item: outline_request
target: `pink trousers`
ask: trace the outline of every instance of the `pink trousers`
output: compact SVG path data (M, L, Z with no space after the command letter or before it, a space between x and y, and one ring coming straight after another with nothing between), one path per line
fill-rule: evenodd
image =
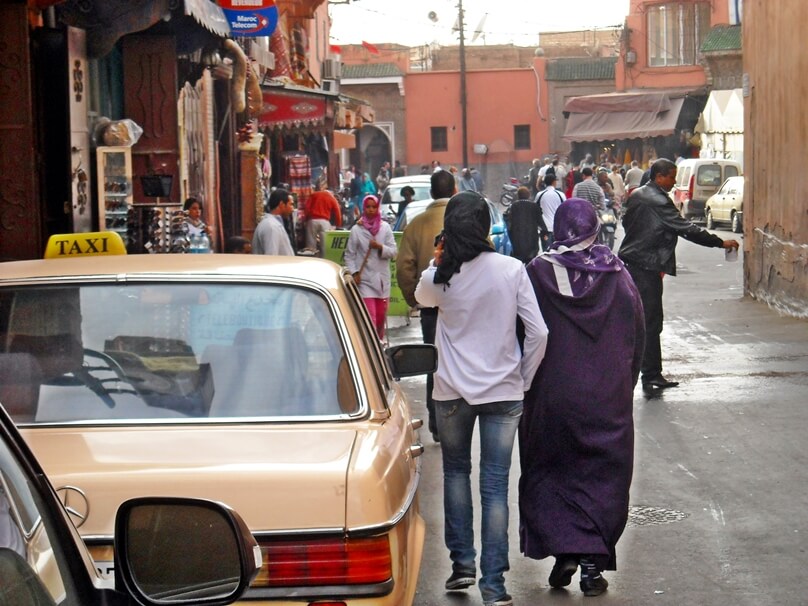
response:
M373 324L376 329L377 334L380 340L384 339L386 316L389 302L387 298L363 298Z

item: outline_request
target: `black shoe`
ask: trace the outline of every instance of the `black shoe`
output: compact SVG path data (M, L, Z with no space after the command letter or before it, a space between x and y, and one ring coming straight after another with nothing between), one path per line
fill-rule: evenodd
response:
M578 564L576 560L571 558L556 558L555 564L550 574L548 582L551 587L556 588L566 587L570 584L573 576L578 568Z
M582 557L580 560L581 573L580 578L580 588L584 596L591 597L597 596L603 593L608 588L608 583L601 573L601 571L594 562L592 557Z
M679 381L672 381L668 380L660 375L661 376L651 379L645 379L642 381L643 389L650 390L662 389L671 388L675 387L679 385Z
M595 577L582 577L580 583L580 587L585 596L590 597L595 597L600 595L605 592L608 586L608 581L600 574Z
M475 574L464 572L453 572L445 583L445 589L448 591L453 591L464 590L476 584Z

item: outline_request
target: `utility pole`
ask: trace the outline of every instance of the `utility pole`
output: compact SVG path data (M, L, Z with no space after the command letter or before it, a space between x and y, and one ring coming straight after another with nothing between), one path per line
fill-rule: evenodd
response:
M462 0L458 0L459 45L460 85L461 123L463 168L468 168L468 151L467 128L467 105L466 82L465 46L464 31L464 14Z

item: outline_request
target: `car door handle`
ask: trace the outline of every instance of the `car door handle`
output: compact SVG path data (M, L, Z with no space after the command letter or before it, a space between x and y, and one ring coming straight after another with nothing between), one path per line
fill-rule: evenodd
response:
M417 430L423 426L423 420L419 418L415 418L411 420L411 426L413 430Z
M424 453L425 449L421 443L415 443L410 446L410 453L413 458L420 456Z

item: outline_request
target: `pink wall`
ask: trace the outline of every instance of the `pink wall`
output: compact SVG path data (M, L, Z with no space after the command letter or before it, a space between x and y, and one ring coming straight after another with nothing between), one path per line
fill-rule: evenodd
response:
M631 0L630 11L626 21L627 32L621 53L621 57L616 66L616 87L618 91L645 88L698 88L707 84L705 71L701 65L694 65L671 67L648 67L647 22L646 12L648 8L662 4L671 4L672 0L661 1ZM729 23L729 4L727 0L704 0L711 5L711 26ZM636 63L632 66L626 65L625 58L628 50L636 52ZM694 0L682 0L692 4Z
M542 120L537 107L537 97L541 97L541 111L547 116L547 94L544 85L544 61L536 61L536 68L540 73L540 87L533 69L522 69L469 71L466 76L467 88L467 131L469 164L473 166L494 163L509 163L529 164L532 159L547 151L548 129L546 120ZM405 84L406 126L408 135L407 160L410 165L422 164L437 160L445 167L451 166L462 167L462 122L460 102L460 77L458 72L408 73ZM432 152L430 128L434 126L446 126L448 130L448 152ZM514 150L514 125L530 124L531 148L526 150ZM487 157L474 153L473 146L480 143L488 146L489 150Z

